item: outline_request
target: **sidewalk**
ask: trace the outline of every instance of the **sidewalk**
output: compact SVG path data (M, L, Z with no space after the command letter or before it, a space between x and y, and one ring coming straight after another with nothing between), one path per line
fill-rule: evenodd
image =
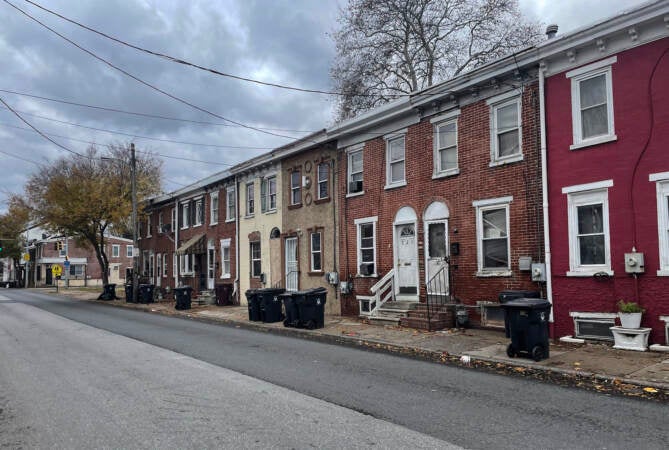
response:
M530 359L522 358L509 358L506 354L506 347L509 341L502 331L470 329L429 332L396 326L371 325L354 317L326 316L324 329L314 330L285 328L281 322L270 324L249 321L247 307L194 306L191 310L181 311L174 310L174 302L163 302L148 304L128 304L124 300L106 301L96 301L98 292L69 289L58 293L73 299L99 302L112 306L144 310L148 312L189 317L193 319L226 324L244 328L359 347L443 363L510 375L526 377L606 393L669 401L669 353L627 351L614 349L607 344L551 344L550 358L537 363Z

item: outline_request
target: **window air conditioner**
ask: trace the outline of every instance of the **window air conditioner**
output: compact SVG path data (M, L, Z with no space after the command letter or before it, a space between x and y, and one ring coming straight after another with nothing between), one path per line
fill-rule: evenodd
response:
M349 193L354 193L361 192L363 183L362 181L352 181L354 182L349 182Z
M368 276L373 274L374 272L374 263L364 263L360 265L359 270L360 274L363 275Z

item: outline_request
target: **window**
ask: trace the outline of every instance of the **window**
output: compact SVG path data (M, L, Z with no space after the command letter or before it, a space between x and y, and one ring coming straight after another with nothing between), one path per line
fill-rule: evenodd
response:
M330 164L327 162L318 164L317 173L317 199L325 199L329 197L329 170Z
M168 267L167 254L163 254L162 257L162 275L163 277L167 277L168 273Z
M71 264L70 267L70 274L69 272L70 277L81 278L83 278L85 274L85 265L81 264Z
M156 259L156 277L160 277L162 274L162 263L163 259L162 258L162 254L158 253L156 256L155 261Z
M291 172L290 184L291 188L291 205L300 205L302 200L301 195L301 172L296 170Z
M434 124L434 176L440 176L449 175L458 173L458 153L457 130L457 119Z
M162 234L163 232L163 225L164 227L163 220L163 214L161 211L158 216L158 231L157 229L158 234Z
M386 187L401 186L405 184L405 136L403 135L397 137L387 138L386 143L386 159L387 163L386 168Z
M176 208L172 208L171 213L171 231L172 231L176 230L177 216L177 210Z
M231 278L231 255L230 251L231 239L223 239L220 241L221 247L221 278Z
M357 219L355 221L357 232L357 249L358 271L358 276L376 276L376 243L375 236L377 217L369 217L371 218Z
M210 224L214 225L218 223L219 200L219 196L218 192L210 193Z
M656 182L657 201L659 250L660 265L656 275L661 276L669 276L669 172L650 175L649 180Z
M147 230L146 231L146 237L150 237L152 236L151 227L151 215L147 216L146 223Z
M489 100L488 103L491 107L491 166L522 160L522 139L521 116L521 99L517 97L515 91L511 94L507 93ZM508 95L513 95L515 98L508 99Z
M363 193L363 149L348 152L348 193L350 194Z
M186 202L181 205L182 213L182 224L181 229L188 228L190 225L190 202Z
M261 250L259 240L254 242L250 242L251 272L251 277L260 277L262 272L261 269Z
M204 222L204 200L205 199L201 198L195 201L195 221L194 226L198 226L203 224Z
M570 271L566 275L579 276L587 276L603 271L611 275L610 254L608 211L608 187L614 186L612 180L562 188L563 193L568 195L568 224L570 255Z
M235 220L236 216L236 196L234 187L228 187L226 190L226 221L231 221Z
M252 182L246 185L246 216L254 216L254 183Z
M112 244L112 257L114 258L118 258L120 255L120 245L116 244Z
M512 197L481 200L472 203L476 209L478 264L478 276L511 276L509 230L509 207Z
M193 265L194 259L193 255L187 254L183 254L185 255L180 255L180 273L183 275L193 275Z
M128 258L132 258L133 256L133 245L126 245L126 257Z
M261 184L261 208L262 212L272 211L276 210L277 204L277 190L276 177L272 176L267 178L263 178Z
M177 259L177 254L173 252L172 255L172 260L173 276L176 277L177 275L177 269L178 269L177 265L178 257Z
M566 77L571 79L572 122L573 134L573 143L570 149L575 149L608 141L615 140L612 83L612 74L611 65L617 61L617 57L613 57L567 72Z
M322 271L322 233L318 232L313 232L315 233L311 233L311 272L317 272Z

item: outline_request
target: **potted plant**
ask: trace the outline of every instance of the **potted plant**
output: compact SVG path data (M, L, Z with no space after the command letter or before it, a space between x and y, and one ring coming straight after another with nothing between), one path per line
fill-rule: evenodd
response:
M622 299L620 299L617 304L618 305L620 322L623 328L632 328L630 329L640 328L642 315L645 311L637 302L627 302Z

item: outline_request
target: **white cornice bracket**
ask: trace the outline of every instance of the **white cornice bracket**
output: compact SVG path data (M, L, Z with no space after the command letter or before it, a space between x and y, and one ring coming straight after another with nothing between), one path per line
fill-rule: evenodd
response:
M575 62L576 57L576 53L574 50L570 50L566 52L566 55L571 63Z
M631 27L628 31L628 33L632 41L636 41L638 39L638 35L637 30L635 27Z
M606 50L606 44L604 40L605 39L598 39L596 42L598 49L601 53L604 53Z

